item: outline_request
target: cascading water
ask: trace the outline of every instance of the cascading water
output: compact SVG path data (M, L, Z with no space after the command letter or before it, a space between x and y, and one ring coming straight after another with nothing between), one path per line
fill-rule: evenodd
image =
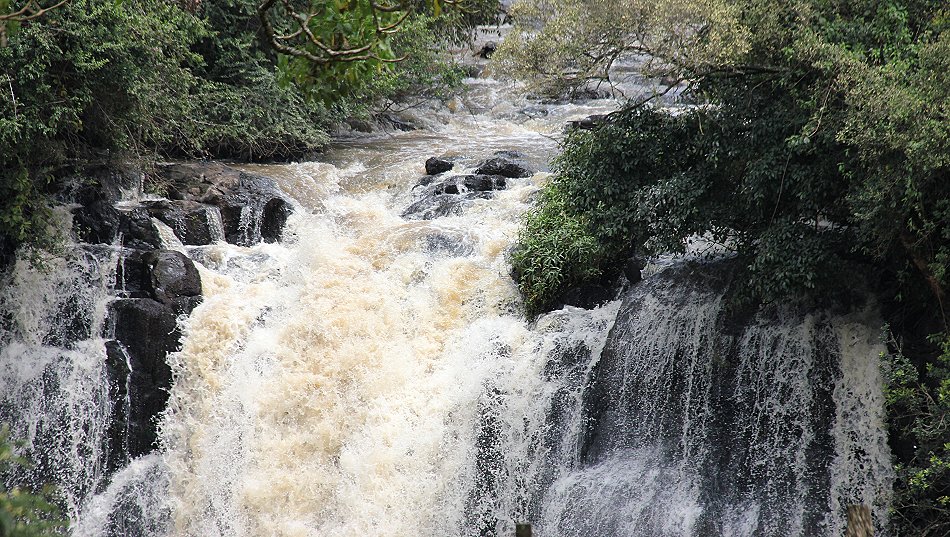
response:
M108 285L74 284L84 271L56 270L51 280L17 268L18 282L5 289L3 305L42 304L39 316L15 308L2 351L5 420L12 416L23 436L57 427L67 432L49 459L69 468L51 467L49 474L66 487L74 536L138 535L179 536L511 535L516 522L531 522L537 535L840 535L845 504L872 503L880 523L885 515L890 473L884 434L875 318L774 310L743 319L729 317L728 285L681 261L625 291L623 298L591 311L569 307L526 322L506 259L523 214L547 174L512 180L491 199L474 199L459 213L427 221L402 218L426 158L439 155L456 158L456 173L499 151L518 150L531 165L543 169L567 120L609 110L616 103L596 100L587 105L541 105L507 97L492 80L479 79L456 112L408 111L430 129L338 144L319 162L247 168L273 177L298 204L279 244L174 246L197 261L205 300L183 323L183 350L168 357L176 378L160 428L161 450L133 461L104 482L100 454L84 452L103 444L110 416L101 334ZM44 335L65 300L83 300L88 344L61 344ZM58 397L22 395L23 387L56 381Z
M54 482L59 485L59 494L69 516L75 520L103 481L108 461L108 437L112 410L111 385L106 366L105 338L101 338L113 281L116 256L109 249L89 250L78 248L45 260L46 266L40 270L27 261L18 261L0 287L0 308L4 312L0 329L0 421L11 426L11 437L24 443L21 453L33 461L33 468L5 476L9 484Z

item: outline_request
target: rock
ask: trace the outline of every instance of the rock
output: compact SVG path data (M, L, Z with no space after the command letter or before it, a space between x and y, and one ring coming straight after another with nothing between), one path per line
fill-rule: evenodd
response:
M157 435L156 424L157 417L165 409L172 380L171 370L166 361L167 353L178 350L180 335L175 312L168 306L148 298L118 299L110 305L110 318L114 340L107 343L107 368L115 408L120 409L110 430L110 438L116 452L124 454L129 459L148 453L155 447Z
M454 163L451 161L437 157L430 157L425 163L426 175L436 175L450 170L454 167Z
M416 127L408 121L401 119L390 114L384 114L379 117L379 120L387 123L397 130L407 132L416 130Z
M519 113L531 119L549 116L549 112L548 108L542 105L531 105L533 106L528 106L519 110Z
M496 52L497 48L497 43L493 41L487 41L482 47L475 55L483 59L490 59L492 55Z
M426 175L419 179L417 183L413 188L424 186L429 186L434 182L436 178L431 175Z
M475 174L484 175L497 175L509 178L523 178L532 176L534 172L523 165L507 157L494 157L479 164L475 170Z
M95 244L113 244L121 235L121 244L130 248L145 249L161 248L161 238L147 211L141 207L119 210L106 200L97 200L88 205L81 207L74 212L73 227L79 239L84 242Z
M454 234L446 232L434 232L425 236L423 240L423 246L426 251L433 254L441 254L456 257L467 256L474 252L474 246L466 238L463 234Z
M607 115L595 114L582 119L568 122L566 130L592 130L605 122Z
M121 165L117 167L113 165L106 166L98 165L83 169L81 173L82 180L77 182L78 186L69 197L79 204L87 206L98 200L113 204L121 200L126 192L140 188L142 180L142 171L129 165Z
M150 277L143 258L145 252L138 250L128 250L122 254L117 263L115 286L115 293L122 298L150 298Z
M634 284L639 282L643 279L642 277L641 270L646 267L646 261L644 258L637 256L632 256L624 263L623 272L630 284Z
M197 297L201 295L202 291L200 276L193 262L186 256L180 252L168 250L159 250L145 253L142 257L145 272L148 276L147 284L151 298L167 305L175 305L177 299L185 297Z
M222 217L219 209L215 206L184 200L157 200L142 202L149 214L167 225L174 231L176 236L186 245L206 245L225 239Z
M419 220L430 220L436 218L453 215L459 215L477 199L488 199L492 197L491 193L475 192L470 192L462 195L444 194L428 196L413 203L402 213L403 218Z
M268 177L238 170L216 162L192 162L188 163L170 163L159 165L157 173L170 184L169 190L176 190L182 199L217 207L220 212L226 240L234 244L249 246L261 241L270 242L278 241L292 209L291 201L280 190L274 180Z
M507 185L507 178L500 176L478 175L462 175L449 177L439 182L429 182L418 196L417 200L408 207L402 214L403 218L429 220L435 218L452 215L458 215L476 199L490 199L493 195L493 191L506 189Z
M604 286L596 284L586 284L570 289L562 294L558 301L562 305L568 305L587 309L591 309L612 300L614 296L614 292Z

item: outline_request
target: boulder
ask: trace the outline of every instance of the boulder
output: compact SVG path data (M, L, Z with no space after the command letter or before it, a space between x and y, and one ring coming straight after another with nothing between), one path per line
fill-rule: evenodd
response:
M475 174L480 175L496 175L511 178L523 178L532 176L534 172L521 163L507 157L501 156L497 156L482 162L476 167Z
M276 242L280 237L292 209L291 201L280 190L274 180L268 177L238 170L216 162L192 162L188 163L167 163L158 166L157 174L169 184L169 197L196 202L217 207L220 212L226 241L248 247L261 241Z
M81 241L93 244L113 244L121 235L121 244L130 248L145 249L160 248L162 243L159 233L146 210L142 207L136 207L128 209L118 209L111 203L105 200L95 200L91 204L81 207L74 211L73 226L75 233Z
M186 200L150 200L142 203L150 215L169 226L184 245L208 245L220 240L225 240L224 231L220 210L214 206Z
M632 256L624 263L623 272L630 284L634 284L639 282L643 279L641 271L646 267L646 260L639 256Z
M459 215L477 199L490 199L493 195L489 192L470 192L463 194L442 194L425 197L413 203L402 213L402 217L412 220L428 220L448 216Z
M591 130L602 124L606 121L606 115L599 114L595 114L579 120L569 121L566 128L567 131L576 130Z
M145 253L142 257L144 268L148 278L147 285L152 298L166 305L172 305L180 298L201 296L202 290L200 276L192 260L180 252L168 250L158 250Z
M497 49L497 43L493 41L488 41L477 51L475 55L483 59L490 59Z
M430 157L425 163L425 170L427 175L436 175L450 170L454 167L454 163L449 160L437 157Z
M476 175L462 175L449 177L439 182L429 181L419 183L424 188L415 201L402 214L404 218L429 220L440 217L459 214L476 199L490 199L493 195L493 191L507 189L507 178L500 176Z
M116 294L124 298L149 298L169 307L176 315L189 314L202 300L202 289L200 276L192 260L180 252L167 250L141 251L132 250L125 253L119 260L116 275Z
M165 409L172 380L171 370L166 360L167 353L178 350L180 334L177 324L177 316L171 307L149 298L116 299L110 306L109 317L114 339L106 343L108 376L115 414L110 430L111 458L120 463L150 452L156 445L157 434L156 421L160 413Z
M568 305L586 309L591 309L599 306L613 299L615 293L605 286L596 284L586 284L569 289L561 295L558 301L561 305Z

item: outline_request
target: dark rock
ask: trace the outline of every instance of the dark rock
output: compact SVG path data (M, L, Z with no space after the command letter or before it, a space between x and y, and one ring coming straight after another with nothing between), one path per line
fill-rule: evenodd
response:
M582 119L568 122L567 126L567 130L592 130L605 122L607 115L595 114Z
M157 173L187 200L215 206L220 210L226 241L247 247L262 240L270 242L278 241L292 208L290 200L282 193L273 179L263 176L234 169L216 162L192 162L188 163L174 163L159 165Z
M178 298L200 296L202 291L200 276L193 262L186 256L180 252L168 250L149 251L142 256L145 271L148 276L148 288L152 298L166 305L172 305Z
M110 438L114 453L123 455L114 458L133 458L147 453L155 447L157 435L156 424L157 417L165 409L172 380L171 370L166 360L167 353L178 350L180 335L175 312L168 306L148 298L118 299L110 305L110 318L114 340L107 344L107 366L114 405L119 411L110 429Z
M220 210L215 206L184 200L156 200L142 202L149 214L169 226L183 243L187 245L206 245L225 239L222 220Z
M436 218L453 215L459 215L477 199L491 199L492 193L488 192L469 192L464 194L440 194L426 197L411 204L402 214L403 218L419 220L430 220Z
M407 132L416 130L416 127L412 124L404 120L388 114L384 114L379 117L380 121L387 123L395 129L400 131Z
M402 216L406 218L427 220L450 215L458 215L476 199L490 199L493 195L493 191L506 189L507 185L506 177L499 176L472 175L451 176L438 183L431 183L419 194L418 199L403 212Z
M414 188L421 186L429 186L435 181L435 177L431 175L427 175L420 178Z
M545 117L549 115L549 111L546 106L540 105L533 105L520 109L519 113L531 119L537 119L535 118Z
M641 270L646 267L646 260L638 256L633 256L624 263L623 272L630 284L634 284L640 282L642 278Z
M146 252L135 250L127 250L120 258L117 263L115 291L121 298L145 298L150 297L150 275L143 258Z
M489 41L484 44L480 50L476 52L476 56L477 56L483 59L490 59L497 49L497 43L493 41Z
M98 200L111 204L114 204L122 199L124 192L135 189L140 185L142 178L141 171L132 167L94 166L82 170L82 179L70 197L75 202L85 206L89 205Z
M435 232L425 236L423 246L426 252L437 254L444 254L449 256L458 257L470 255L474 250L474 246L461 235L452 234L440 232Z
M590 309L604 304L614 298L614 292L604 286L596 284L587 284L572 288L565 292L559 299L560 305L568 305L586 309Z
M449 160L436 157L430 157L425 163L426 175L436 175L450 170L454 167L454 163Z
M121 244L130 248L145 249L161 248L161 238L148 213L143 207L137 207L126 210L119 210L106 200L97 200L74 211L73 227L79 239L85 242L97 244L112 244L121 236Z
M485 175L498 175L509 178L522 178L532 176L534 172L522 164L506 157L495 157L482 162L478 165L475 171L476 174Z
M260 234L262 241L270 243L277 242L281 239L282 232L292 211L291 205L284 198L271 198L264 206L260 221Z

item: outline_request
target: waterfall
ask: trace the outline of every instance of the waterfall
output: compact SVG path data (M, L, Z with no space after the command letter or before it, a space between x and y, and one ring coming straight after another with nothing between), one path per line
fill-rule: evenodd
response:
M4 477L8 484L25 484L37 486L47 483L57 483L59 499L72 519L76 517L102 483L108 462L108 437L112 410L111 385L106 366L105 340L102 336L111 288L114 282L116 257L110 249L71 248L62 256L45 258L43 266L19 259L0 285L0 311L4 312L0 326L0 421L11 426L11 437L24 443L19 452L33 462L33 469L22 469Z
M540 104L509 96L494 80L478 79L457 114L441 108L406 111L433 129L339 142L317 162L244 167L272 178L296 204L280 238L259 236L259 223L285 217L284 207L256 206L208 218L213 244L198 247L177 240L175 227L152 220L166 247L188 254L198 267L204 301L180 321L182 349L167 356L175 380L159 422L159 449L134 460L109 451L110 431L130 414L128 371L118 384L108 369L106 307L125 283L116 281L116 264L125 272L119 248L72 247L41 272L20 260L0 292L3 311L0 357L0 418L11 423L38 468L8 479L57 483L75 537L146 536L507 536L517 523L532 523L538 536L841 535L848 503L872 504L879 527L886 522L891 473L883 416L877 319L872 305L850 311L806 311L779 305L748 312L733 305L729 262L670 261L599 309L568 308L525 320L508 261L523 215L549 174L507 180L507 189L468 199L458 211L428 221L401 217L420 193L416 186L428 156L453 159L456 173L471 173L478 162L500 151L517 151L529 166L544 171L566 121L611 110L617 103ZM133 367L120 345L112 365Z

